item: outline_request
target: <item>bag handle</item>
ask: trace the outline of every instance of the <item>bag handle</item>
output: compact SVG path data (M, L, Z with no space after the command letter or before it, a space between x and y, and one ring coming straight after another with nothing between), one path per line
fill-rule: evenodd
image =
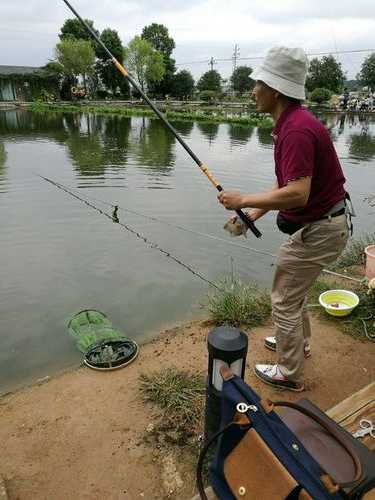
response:
M318 415L306 408L296 403L284 401L274 401L268 400L272 412L272 406L279 407L288 407L300 412L307 416L317 423L327 431L347 452L350 456L355 466L355 476L353 480L339 483L340 487L343 488L354 487L362 479L363 473L362 463L355 449L350 442L339 433L333 424L324 420Z
M208 500L205 490L203 482L202 472L204 460L209 449L212 444L216 441L218 437L231 427L236 422L232 421L215 433L213 435L205 444L201 451L199 455L196 472L196 481L198 490L201 500Z

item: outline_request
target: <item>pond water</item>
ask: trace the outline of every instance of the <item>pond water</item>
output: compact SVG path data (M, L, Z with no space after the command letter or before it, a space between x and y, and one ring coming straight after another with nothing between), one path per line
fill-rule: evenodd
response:
M96 308L105 312L116 326L138 341L149 339L164 327L204 314L201 306L209 289L207 283L152 246L156 244L209 280L214 281L233 271L243 280L254 280L267 287L272 277L272 257L250 249L275 253L284 237L274 227L275 214L269 214L257 224L264 237L258 241L250 232L247 239L230 237L222 228L229 215L217 202L215 190L175 139L157 120L135 117L59 114L35 114L18 110L0 112L0 217L1 237L0 254L1 270L0 293L0 393L80 362L80 355L67 332L66 323L73 314L84 308ZM258 191L267 188L273 181L273 155L270 131L225 124L173 122L177 130L225 188ZM356 234L374 230L374 210L365 198L375 193L375 117L330 115L323 118L331 131L357 212ZM39 174L59 183L108 214L109 218L38 176ZM147 238L146 242L110 219L114 205L118 205L118 221Z

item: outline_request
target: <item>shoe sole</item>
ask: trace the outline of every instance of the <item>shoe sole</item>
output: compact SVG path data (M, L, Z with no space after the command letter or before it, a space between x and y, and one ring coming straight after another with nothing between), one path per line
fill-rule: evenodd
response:
M305 388L303 384L301 387L295 388L285 385L280 384L279 386L277 383L266 380L258 374L255 368L254 369L254 373L259 380L260 380L264 383L275 388L292 391L295 392L303 392Z
M271 352L276 352L276 348L273 347L265 343L264 344L264 345L267 349L273 351ZM304 352L304 356L306 359L310 357L311 357L311 351L306 352L305 350Z

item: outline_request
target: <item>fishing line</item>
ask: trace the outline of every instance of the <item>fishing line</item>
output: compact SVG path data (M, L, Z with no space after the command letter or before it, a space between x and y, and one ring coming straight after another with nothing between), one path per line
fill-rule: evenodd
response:
M204 233L178 225L172 223L154 216L150 216L128 208L123 207L117 204L111 203L85 194L85 197L103 204L109 206L114 209L117 207L120 211L128 212L146 219L166 225L173 228L193 234L211 239L218 241L243 249L250 250L256 253L272 257L276 257L276 255L270 252L265 250L261 250L244 245L229 241L223 238L206 233ZM77 188L68 188L71 189L79 189Z
M179 225L174 224L154 216L146 215L134 210L123 207L117 204L111 203L88 195L84 195L88 198L108 206L116 210L116 217L117 215L117 209L134 214L143 218L163 224L170 227L196 235L222 242L239 248L248 250L252 252L272 257L274 259L278 256L266 250L261 250L227 240L223 238L206 233L199 232ZM366 278L359 279L323 268L322 272L328 274L349 280L359 283L363 283L366 279ZM68 188L64 186L67 189L75 189L73 188Z
M110 214L99 208L83 198L74 193L68 188L61 184L39 174L35 174L41 178L75 198L92 208L112 221L118 224L123 228L131 233L146 243L146 245L153 249L157 250L167 257L172 259L179 265L183 267L191 273L218 290L221 290L216 284L206 278L200 273L169 252L165 250L156 243L153 242L139 232L128 225L120 222L114 211L114 214Z

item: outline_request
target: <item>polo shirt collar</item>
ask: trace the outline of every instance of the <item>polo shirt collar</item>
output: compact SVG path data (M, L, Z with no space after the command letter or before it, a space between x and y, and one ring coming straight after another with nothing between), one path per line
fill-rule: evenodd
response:
M291 104L283 111L278 120L273 130L273 135L276 136L278 135L281 128L283 124L291 113L295 110L301 107L301 104Z

